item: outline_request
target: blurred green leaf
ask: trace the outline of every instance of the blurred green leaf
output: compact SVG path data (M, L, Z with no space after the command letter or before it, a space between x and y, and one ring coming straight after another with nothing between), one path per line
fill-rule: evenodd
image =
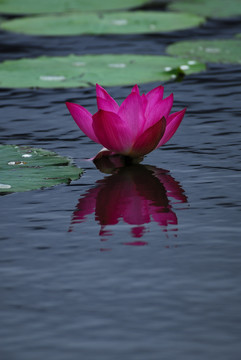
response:
M27 17L6 21L0 25L2 29L19 33L34 35L67 35L90 34L122 34L145 33L166 32L185 29L197 26L203 23L205 19L195 15L163 12L151 12L138 11L134 12L121 12L100 14L96 13L78 13L59 15L52 15L32 17Z
M11 88L26 88L30 87L51 88L78 87L88 87L93 86L97 83L103 86L110 86L146 83L156 81L165 81L173 79L179 74L181 69L185 75L205 70L205 65L198 62L189 62L183 59L165 56L139 55L119 55L109 54L107 55L92 55L76 56L72 55L64 57L41 57L33 59L27 59L11 60L0 63L0 87Z
M176 55L184 57L190 60L194 59L205 62L224 63L236 63L241 64L241 40L226 39L228 40L203 40L187 41L183 41L170 45L167 49L167 53L171 55Z
M78 179L82 173L82 170L71 164L70 160L66 157L62 157L55 153L41 149L36 149L28 147L9 145L0 145L0 193L5 193L20 192L37 189L44 187L48 187L62 183L68 183L72 180Z
M114 10L130 8L138 7L148 2L147 0L81 0L43 0L39 1L33 0L0 0L0 13L13 14L32 14L55 13L64 13L74 11L79 11L83 12L90 11Z
M184 0L180 0L174 2L169 5L168 9L170 10L186 12L203 16L207 17L220 18L224 18L232 16L237 16L241 14L241 1L239 0Z

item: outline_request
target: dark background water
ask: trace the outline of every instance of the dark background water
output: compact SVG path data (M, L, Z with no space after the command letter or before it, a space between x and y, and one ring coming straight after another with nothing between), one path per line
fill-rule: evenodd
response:
M132 169L112 175L103 174L87 159L95 155L100 148L81 133L65 108L64 101L78 102L92 112L96 111L95 88L46 90L41 89L23 90L0 89L0 143L26 145L45 148L73 158L76 164L86 171L78 181L48 189L8 195L0 197L0 260L1 264L0 299L0 356L1 360L88 359L201 359L239 360L241 350L241 320L240 303L241 298L240 177L241 166L240 159L240 99L241 65L209 65L206 72L187 77L181 82L165 83L165 96L174 91L174 111L188 107L186 115L177 133L168 144L148 155L143 162L151 171L141 168L139 177L147 180L143 183L136 179L137 170ZM0 60L25 56L51 55L118 52L164 54L166 45L180 39L230 37L238 32L240 22L236 19L210 22L198 29L152 36L124 36L41 38L0 33L2 48ZM151 188L157 192L159 220L148 220L148 212L153 201ZM131 87L125 86L106 89L120 102L129 94ZM135 219L136 207L130 207L141 198L140 205L148 207L142 218ZM110 220L116 209L113 199L121 202L122 208L114 222ZM141 92L147 92L160 83L140 85ZM138 185L140 192L136 195L132 189ZM162 174L158 181L153 172Z

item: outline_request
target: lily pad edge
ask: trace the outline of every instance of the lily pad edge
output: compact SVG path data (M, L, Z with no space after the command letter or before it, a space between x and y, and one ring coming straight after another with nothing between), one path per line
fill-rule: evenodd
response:
M79 179L83 173L82 169L75 166L71 158L62 156L52 151L50 151L40 148L33 148L29 146L24 146L5 144L0 144L0 151L1 155L0 164L0 195L4 195L18 192L22 192L42 189L62 184L68 184L72 181Z

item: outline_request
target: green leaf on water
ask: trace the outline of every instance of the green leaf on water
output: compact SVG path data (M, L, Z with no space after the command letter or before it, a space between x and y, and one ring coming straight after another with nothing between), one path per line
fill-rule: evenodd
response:
M124 34L145 33L166 32L185 29L197 26L203 23L205 19L196 15L162 12L151 12L137 11L135 12L121 12L100 14L96 13L76 13L60 15L52 15L32 17L26 17L7 21L1 24L1 28L5 30L24 34L53 36L62 35L97 34Z
M158 81L165 81L173 79L180 73L180 69L187 75L205 70L205 65L198 62L189 62L183 59L165 56L139 55L123 55L109 54L107 55L90 55L78 56L72 55L64 57L41 57L33 59L28 59L10 60L0 63L0 87L11 88L27 88L31 87L50 88L81 87L86 87L95 86L96 82L104 86L130 85Z
M176 55L184 57L191 60L193 59L205 62L224 63L241 63L241 40L226 39L224 40L203 40L187 41L183 41L170 45L167 49L167 53L171 55Z
M83 12L92 11L98 11L115 10L131 8L138 7L148 2L147 0L81 0L43 0L39 1L33 0L0 0L0 13L13 14L32 14L55 13L64 13L74 11L79 11Z
M0 145L0 194L3 193L22 192L51 186L63 183L68 183L72 180L76 180L82 175L82 170L71 164L70 160L55 153L47 150L31 148L26 146L4 145Z
M168 10L180 11L195 14L202 16L214 18L224 18L233 16L237 16L241 14L241 0L228 0L230 1L224 0L180 0L172 3L168 6Z

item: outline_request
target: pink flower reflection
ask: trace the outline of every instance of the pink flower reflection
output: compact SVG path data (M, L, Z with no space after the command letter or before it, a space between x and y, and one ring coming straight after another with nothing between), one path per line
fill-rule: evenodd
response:
M177 230L175 226L178 222L175 212L173 211L171 203L186 203L187 199L182 188L176 180L171 176L167 170L157 168L153 166L136 164L115 169L115 173L96 182L96 187L89 190L80 198L73 214L70 229L69 231L73 231L74 224L86 221L87 215L95 212L95 219L101 226L99 235L103 241L113 234L107 228L108 225L116 225L122 218L125 223L131 225L131 235L135 238L141 238L147 230L145 225L154 221L159 224L166 233L168 225L172 225L172 232ZM135 245L144 245L147 243L139 240L133 242L124 244Z

